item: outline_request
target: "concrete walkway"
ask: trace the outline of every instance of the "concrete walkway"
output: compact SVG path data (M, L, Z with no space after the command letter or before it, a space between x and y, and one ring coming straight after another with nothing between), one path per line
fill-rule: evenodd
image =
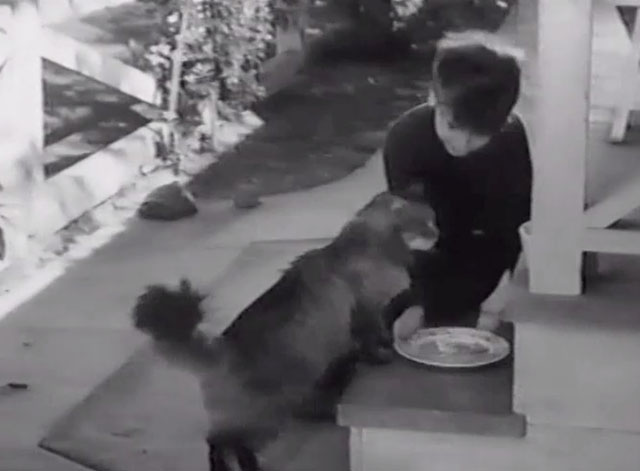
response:
M91 390L123 364L145 340L130 327L129 312L137 295L145 285L155 282L173 282L183 275L191 278L203 288L210 287L248 243L261 240L322 238L333 236L345 221L374 194L384 188L381 159L376 155L367 165L343 180L308 191L265 198L262 207L246 212L235 210L227 202L204 202L196 218L172 223L157 223L133 219L126 231L88 258L71 267L64 275L35 297L12 312L0 324L0 386L10 382L29 384L28 390L0 389L0 471L18 470L79 471L80 467L37 448L37 444L54 421L89 394Z

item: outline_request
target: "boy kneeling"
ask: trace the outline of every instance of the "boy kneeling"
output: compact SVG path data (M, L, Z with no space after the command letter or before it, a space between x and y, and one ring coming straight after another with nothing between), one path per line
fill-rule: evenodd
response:
M416 250L412 276L413 288L395 301L391 308L398 314L415 305L423 309L409 309L396 324L396 335L407 336L424 323L435 326L446 325L477 326L483 303L499 285L505 285L505 276L515 268L521 249L518 227L530 218L532 171L527 138L523 123L512 113L520 91L521 72L516 52L504 47L490 34L478 32L450 34L439 43L433 67L433 96L435 104L422 104L404 113L392 126L387 137L383 153L386 177L390 191L424 200L433 207L440 236L435 246L427 251Z

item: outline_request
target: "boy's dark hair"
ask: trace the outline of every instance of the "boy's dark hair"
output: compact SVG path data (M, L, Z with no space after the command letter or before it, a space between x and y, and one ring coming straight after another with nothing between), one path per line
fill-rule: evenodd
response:
M433 80L438 98L451 107L454 119L457 125L471 130L479 134L490 135L500 130L510 115L518 99L520 88L521 71L519 63L519 51L503 44L494 36L488 33L473 31L450 34L439 42L433 66Z

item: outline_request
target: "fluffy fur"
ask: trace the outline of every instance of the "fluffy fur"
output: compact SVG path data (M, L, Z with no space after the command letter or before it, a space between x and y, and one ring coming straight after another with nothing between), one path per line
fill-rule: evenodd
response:
M332 384L335 378L343 376L353 368L353 358L363 358L374 363L390 360L392 319L384 319L384 308L393 297L408 288L410 282L407 270L412 258L403 234L418 232L432 240L436 238L433 211L427 206L382 193L361 209L332 242L322 248L310 251L298 258L274 285L249 305L219 337L209 338L197 328L204 315L200 303L203 298L184 279L177 289L157 285L149 287L139 298L133 312L134 325L151 336L163 355L172 360L179 359L194 370L199 378L210 425L208 438L210 471L228 471L238 468L244 471L260 470L257 453L268 439L272 438L309 395Z

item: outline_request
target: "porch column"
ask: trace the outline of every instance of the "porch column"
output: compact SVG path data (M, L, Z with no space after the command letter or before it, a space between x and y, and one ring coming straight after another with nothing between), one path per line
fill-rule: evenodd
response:
M42 68L39 13L36 0L0 0L0 107L0 226L5 234L8 259L16 256L14 248L22 244L15 240L27 237L31 230L33 222L31 213L32 191L44 178L44 160L43 155L44 133Z
M533 105L529 129L534 173L531 238L529 245L529 290L541 294L577 295L582 293L582 250L583 216L585 201L585 171L587 150L590 79L591 71L592 0L527 0L521 3L537 3L537 19L538 23Z

